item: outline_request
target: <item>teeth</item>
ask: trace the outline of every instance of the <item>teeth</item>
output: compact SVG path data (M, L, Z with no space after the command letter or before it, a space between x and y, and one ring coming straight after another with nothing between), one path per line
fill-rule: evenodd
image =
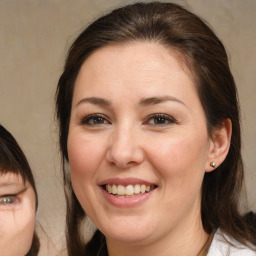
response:
M132 185L127 185L129 186L126 186L125 192L126 190L126 195L133 195L134 193L134 189Z
M123 195L127 194L126 193L126 188L122 185L118 185L117 190L117 194L122 196Z
M137 184L136 184L134 188L134 192L135 194L139 194L141 190L140 186L141 188L141 186Z
M146 189L146 185L142 185L141 188L141 193L145 193Z
M143 194L151 191L155 186L145 185L146 184L139 185L141 184L122 186L124 185L118 185L112 184L114 185L107 184L105 187L106 191L107 191L112 194L120 196L131 196L135 194Z
M108 184L106 186L106 190L110 193L112 193L112 186Z
M112 194L117 194L117 186L116 185L112 185L112 187L110 192L109 192L110 194L112 190ZM111 185L109 185L110 186L111 188ZM107 191L108 191L108 190L107 189Z

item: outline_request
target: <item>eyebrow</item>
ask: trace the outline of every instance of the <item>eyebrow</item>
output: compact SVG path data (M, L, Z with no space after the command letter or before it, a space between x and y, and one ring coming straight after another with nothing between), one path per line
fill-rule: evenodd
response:
M162 96L160 97L156 97L144 98L140 100L139 105L141 106L145 106L158 104L163 103L169 101L171 101L179 103L185 106L186 107L188 106L182 101L174 97L170 96Z
M105 99L97 97L91 97L87 98L84 98L79 101L76 105L76 107L81 104L84 103L89 103L102 106L107 107L111 106L111 102Z
M20 189L18 186L18 190L13 190L12 192L13 187L8 188L12 190L6 191L3 190L3 192L0 188L0 197L3 197L9 195L19 195L23 193L29 189L26 187L22 187L24 188L20 187ZM17 189L17 186L14 186L15 189Z
M24 186L24 184L23 183L15 182L3 182L1 183L0 181L0 190L2 187L6 187L19 186Z
M145 107L146 106L158 104L163 103L169 101L171 101L179 103L187 107L187 105L182 101L174 97L170 96L162 96L160 97L156 97L144 98L139 101L139 106ZM87 97L89 98L84 98L82 99L75 105L76 107L83 103L89 103L102 106L105 107L109 107L112 105L110 101L106 99L97 97Z

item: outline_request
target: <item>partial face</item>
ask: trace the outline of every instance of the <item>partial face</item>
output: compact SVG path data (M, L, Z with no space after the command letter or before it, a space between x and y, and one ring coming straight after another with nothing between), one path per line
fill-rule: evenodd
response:
M132 44L109 46L99 49L88 58L82 66L75 84L72 106L68 140L68 152L70 164L72 184L77 197L84 210L95 224L105 235L108 241L114 241L143 245L154 242L165 237L185 233L192 224L201 226L200 210L201 186L205 170L205 166L209 164L208 154L211 143L207 133L205 116L197 94L194 82L189 73L177 58L173 51L157 44L137 42Z
M11 173L5 174L0 175L0 249L1 255L10 256L22 256L26 255L29 250L31 246L34 231L35 219L35 195L33 189L29 183L24 184L22 179L20 175L16 175Z

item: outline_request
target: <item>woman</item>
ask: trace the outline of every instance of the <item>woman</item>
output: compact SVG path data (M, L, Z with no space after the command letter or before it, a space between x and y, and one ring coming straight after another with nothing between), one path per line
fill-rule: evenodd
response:
M198 17L177 5L169 3L138 3L118 9L94 22L80 34L73 44L67 57L63 73L59 80L56 97L56 106L60 132L60 144L62 155L67 206L67 248L70 255L212 255L255 255L254 227L249 226L240 215L238 205L244 175L241 154L241 145L239 115L235 84L229 68L227 55L222 44L213 32ZM98 227L91 240L86 244L84 237L83 222L87 216Z
M36 211L38 203L34 179L30 167L24 154L13 136L0 124L0 249L1 255L8 256L23 256L21 255L33 256L37 255L39 250L39 241L35 232L34 233Z

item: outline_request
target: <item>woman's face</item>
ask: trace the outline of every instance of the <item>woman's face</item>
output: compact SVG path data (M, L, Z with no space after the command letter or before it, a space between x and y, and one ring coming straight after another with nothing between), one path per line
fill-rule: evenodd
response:
M30 184L26 182L24 183L20 175L15 174L11 173L1 174L0 177L0 254L6 256L22 256L26 255L29 250L31 246L34 231L36 207L35 204L35 194Z
M209 165L209 158L208 154L212 143L208 136L204 112L198 97L194 82L188 70L178 59L174 51L154 43L137 42L132 44L108 46L98 50L89 57L83 64L76 80L73 97L68 140L68 152L72 184L76 195L83 208L93 222L107 236L107 241L130 242L134 245L151 243L161 238L178 234L183 235L193 224L202 227L200 214L201 192L201 186L205 171Z

